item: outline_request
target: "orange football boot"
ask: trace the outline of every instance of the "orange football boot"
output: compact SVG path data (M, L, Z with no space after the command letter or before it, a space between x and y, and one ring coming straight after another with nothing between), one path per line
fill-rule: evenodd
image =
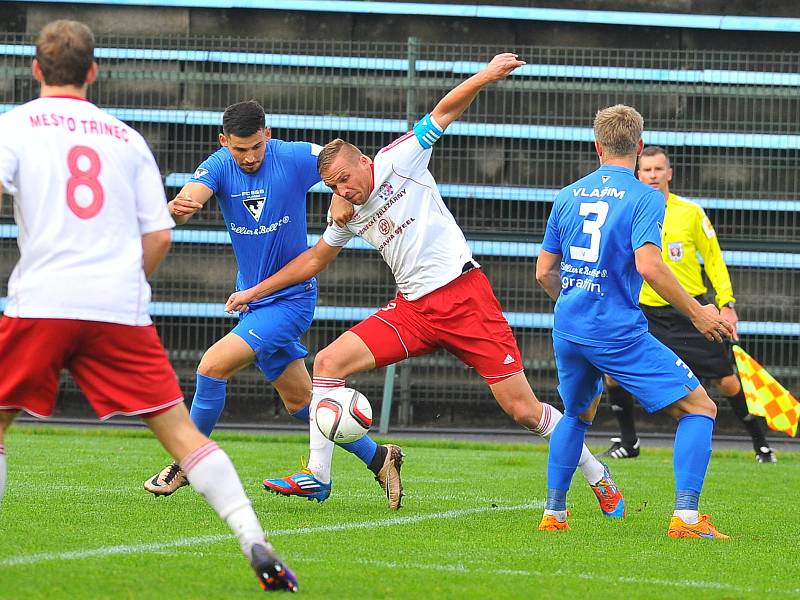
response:
M729 540L729 536L719 532L709 519L710 515L700 515L699 520L696 524L687 524L679 516L673 516L670 521L668 531L668 536L672 538L700 538L722 540Z
M570 528L566 520L561 522L553 515L544 514L538 528L539 531L552 531L569 530Z

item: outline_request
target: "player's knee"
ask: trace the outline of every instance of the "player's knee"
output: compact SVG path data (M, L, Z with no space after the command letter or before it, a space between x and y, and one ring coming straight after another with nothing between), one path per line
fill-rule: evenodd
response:
M717 413L717 407L714 401L709 397L707 393L704 393L703 396L696 401L692 403L693 413L696 414L700 414L711 417L712 419L716 419Z
M314 376L319 377L343 377L343 365L339 356L334 352L329 347L319 351L315 357L313 369Z
M198 364L197 372L204 376L219 379L229 379L231 370L224 360L220 360L217 356L211 355L207 352L202 358L199 365Z

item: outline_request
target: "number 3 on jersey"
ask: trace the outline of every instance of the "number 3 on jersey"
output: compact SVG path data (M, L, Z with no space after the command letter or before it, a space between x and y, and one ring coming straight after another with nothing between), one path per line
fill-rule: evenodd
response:
M596 215L595 219L584 219L582 231L590 236L590 240L589 247L575 246L570 246L570 258L577 260L582 260L588 262L597 262L599 255L599 249L601 237L601 228L607 217L609 205L604 200L591 203L581 203L579 207L579 212L580 216L586 217L590 215Z
M95 217L100 211L104 204L104 190L98 178L101 168L100 157L94 149L86 146L76 145L71 148L67 157L67 164L70 175L67 184L66 196L68 206L75 215L82 219L89 219ZM85 205L78 204L76 197L77 189L82 186L86 187L91 193L91 202ZM88 168L82 170L79 160L85 164L88 160Z

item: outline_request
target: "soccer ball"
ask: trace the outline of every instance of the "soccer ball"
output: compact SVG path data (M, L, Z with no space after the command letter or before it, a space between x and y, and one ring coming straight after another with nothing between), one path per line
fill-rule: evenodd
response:
M372 423L372 408L367 398L356 390L349 388L337 388L327 393L318 403L315 412L315 420L318 428L325 437L336 443L351 443L363 437L369 429Z

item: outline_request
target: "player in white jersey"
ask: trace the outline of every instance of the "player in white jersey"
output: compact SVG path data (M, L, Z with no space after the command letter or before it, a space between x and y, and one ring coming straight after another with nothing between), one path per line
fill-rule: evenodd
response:
M297 589L297 579L272 550L228 456L192 425L175 375L148 314L150 287L147 280L168 252L173 221L167 210L163 185L154 158L140 134L87 101L87 89L97 76L92 32L82 23L63 20L50 23L39 34L32 70L41 87L40 97L0 116L0 190L13 194L20 258L10 278L6 311L0 322L0 474L0 499L4 494L6 467L4 434L20 410L45 418L54 412L60 369L67 368L102 420L114 414L141 415L167 451L180 463L190 482L234 531L264 589Z
M377 313L353 327L317 354L314 364L310 458L306 469L286 478L265 480L266 488L290 496L294 487L313 485L330 488L332 445L318 430L313 420L316 404L332 388L343 386L348 375L445 349L481 374L499 404L517 423L547 438L562 414L554 407L539 402L528 383L516 341L489 282L473 257L463 234L443 201L428 167L433 147L448 125L462 114L485 85L503 79L524 63L514 54L506 53L496 56L486 67L453 89L411 131L377 153L374 161L341 139L326 144L318 158L319 173L336 194L356 208L352 218L343 226L332 223L319 242L276 274L252 288L231 295L226 310L247 310L247 303L322 271L353 236L361 236L380 252L394 274L399 290L396 297ZM604 513L611 513L623 498L602 466L584 446L581 464L584 474L597 495ZM398 477L388 479L384 487L392 508L399 508L403 490Z

